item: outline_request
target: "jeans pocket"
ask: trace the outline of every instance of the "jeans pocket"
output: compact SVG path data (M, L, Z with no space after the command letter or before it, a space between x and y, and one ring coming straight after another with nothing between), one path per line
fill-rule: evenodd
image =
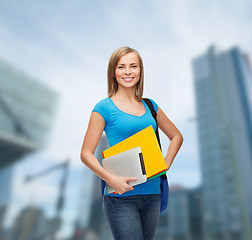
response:
M119 197L107 196L107 202L109 206L110 210L112 208L113 210L117 210L120 209L122 203L122 199Z

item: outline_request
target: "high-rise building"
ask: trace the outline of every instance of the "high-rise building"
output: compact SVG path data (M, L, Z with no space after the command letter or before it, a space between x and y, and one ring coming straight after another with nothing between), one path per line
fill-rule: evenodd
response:
M189 215L189 219L190 231L190 235L192 240L202 240L203 238L202 219L202 188L200 187L199 187L192 189L188 190L188 195Z
M37 239L41 240L43 239L47 239L48 231L48 221L45 216L43 211L41 209L30 206L25 208L24 208L17 217L14 224L12 233L10 239L13 240L18 240Z
M179 185L175 185L170 187L168 206L167 212L168 226L167 224L168 233L167 237L162 239L183 240L202 240L202 214L201 203L202 195L201 188L187 189Z
M58 94L53 90L10 65L1 60L0 61L0 168L1 168L17 161L27 153L40 149L45 146L48 141L49 133L53 122L58 100Z
M11 191L12 176L12 172L13 172L11 167L5 167L7 168L0 169L0 239L4 238L2 237L4 230L4 226L3 228L5 216L8 209L9 201L10 203Z
M239 48L233 48L224 52L220 52L214 47L210 47L206 53L198 57L193 60L193 69L198 127L202 176L203 206L203 220L205 239L218 240L251 240L252 236L251 232L252 226L252 190L251 186L252 178L252 81L251 70L247 56L241 52Z
M170 239L181 240L190 240L190 231L189 218L189 214L188 195L186 189L180 186L171 186L170 188L168 208L169 230L169 237Z
M58 95L55 91L10 65L1 60L0 61L0 236L4 224L4 220L10 200L11 196L12 168L12 164L18 161L24 156L29 153L40 149L46 146L53 121L58 101Z
M11 182L13 169L10 167L5 167L7 168L0 169L0 203L0 207L6 205L7 205L10 200L11 188Z

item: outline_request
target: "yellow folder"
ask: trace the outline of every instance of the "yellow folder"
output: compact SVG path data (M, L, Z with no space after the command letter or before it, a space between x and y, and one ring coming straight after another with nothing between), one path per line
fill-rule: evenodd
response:
M103 151L103 158L107 158L114 155L131 149L137 147L141 147L144 162L146 173L146 177L147 179L152 177L158 174L159 175L163 171L165 175L165 171L167 167L165 162L161 151L152 125L150 125L150 126L142 130L126 139L111 147Z

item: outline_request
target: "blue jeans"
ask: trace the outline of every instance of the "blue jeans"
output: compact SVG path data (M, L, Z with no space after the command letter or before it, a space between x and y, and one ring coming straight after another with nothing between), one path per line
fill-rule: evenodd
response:
M155 232L158 224L160 213L160 204L161 198L160 194L151 194L149 195L139 195L123 197L104 196L104 209L105 215L115 240L150 240L154 238Z

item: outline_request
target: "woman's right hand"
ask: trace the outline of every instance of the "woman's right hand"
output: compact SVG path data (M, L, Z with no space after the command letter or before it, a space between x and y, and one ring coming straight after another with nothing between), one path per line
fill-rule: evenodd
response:
M128 184L130 181L134 181L138 179L134 177L121 177L113 175L110 175L109 179L107 180L107 184L111 186L115 191L116 193L120 195L128 191L134 190L134 187Z

